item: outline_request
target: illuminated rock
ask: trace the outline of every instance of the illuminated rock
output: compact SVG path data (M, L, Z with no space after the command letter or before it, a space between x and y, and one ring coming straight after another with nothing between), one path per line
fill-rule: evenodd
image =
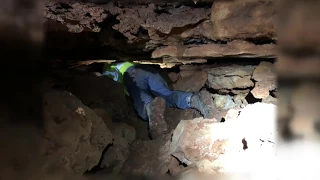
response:
M213 119L204 119L200 118L192 120L187 120L181 121L175 130L172 139L170 153L184 163L195 168L198 172L218 174L222 173L251 172L256 172L259 167L266 166L274 155L274 149L275 139L274 135L275 131L275 114L276 106L272 104L256 103L247 106L241 111L239 116L235 119L231 119L223 123L218 123Z

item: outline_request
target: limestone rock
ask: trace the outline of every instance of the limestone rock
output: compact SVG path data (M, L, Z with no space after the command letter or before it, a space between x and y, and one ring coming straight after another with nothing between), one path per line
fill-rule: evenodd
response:
M269 95L269 91L276 89L276 75L275 68L273 64L269 62L265 62L263 61L255 68L252 78L256 81L254 89L251 92L255 98L262 99L267 98Z
M128 38L128 42L132 43L139 40L139 33L142 29L147 30L148 35L150 40L146 45L146 49L152 49L159 44L164 43L167 34L170 34L173 28L182 28L189 25L193 25L209 17L210 10L206 8L193 8L186 6L182 6L179 8L170 7L166 8L167 13L157 13L157 6L152 3L145 5L127 6L129 7L120 8L116 6L110 3L104 6L105 10L111 14L116 16L117 20L120 22L112 27L112 28L118 31Z
M61 27L68 28L69 32L75 33L79 33L88 30L94 32L98 32L102 29L98 25L98 23L101 23L108 15L102 7L91 5L93 4L87 4L76 2L65 2L63 3L51 1L45 1L45 13L44 15L46 19L47 26L51 27L50 30L54 30L53 29L57 23L52 23L55 22L61 23L59 27L55 27L57 28L64 29Z
M229 95L223 95L215 94L213 95L215 107L220 109L223 110L227 110L232 108L236 106L236 105L233 100L231 96Z
M224 116L225 120L226 121L236 120L240 113L240 110L238 109L229 109L225 117Z
M200 117L200 115L196 110L192 109L185 109L185 110L174 108L167 108L165 112L165 118L168 125L168 130L170 131L175 129L181 120L189 120L193 119L197 117Z
M247 38L266 37L272 39L274 39L276 35L275 27L275 23L276 9L273 0L265 0L261 1L253 0L245 0L241 1L215 1L212 7L211 20L213 24L213 35L215 39L234 39Z
M169 169L170 175L175 176L179 175L188 169L189 168L185 167L182 165L180 163L176 158L172 157L171 156L171 160L169 165Z
M168 74L168 75L171 81L175 83L177 80L178 82L179 77L177 73L171 72L169 73Z
M233 97L233 100L237 106L238 107L243 108L248 105L248 103L246 99L246 98L248 94L249 93L241 93L239 94L238 94Z
M121 169L122 168L130 153L129 150L129 146L136 138L136 132L134 128L126 124L122 123L114 123L113 126L112 133L114 138L113 143L113 145L104 153L100 168L101 167L102 168L106 167L107 168L112 168L112 172L114 173L118 173Z
M137 175L152 176L164 174L168 171L169 166L171 158L170 153L169 155L171 133L154 140L143 141L139 140L135 141L131 146L131 153L129 158L126 162L121 172L127 174Z
M76 174L81 174L97 165L99 162L102 152L108 144L112 143L112 134L106 126L101 118L95 114L95 112L86 106L82 104L82 102L69 92L51 91L44 94L44 107L45 129L45 135L47 142L46 146L44 149L44 154L48 160L46 168L50 169L54 167L65 167L67 170Z
M173 83L174 90L178 90L188 92L198 92L205 84L207 80L208 76L207 72L203 71L197 71L193 72L192 76L188 76L180 79L174 84Z
M219 114L218 109L217 109L213 100L212 94L208 91L204 89L205 90L201 90L200 95L200 96L204 103L207 107L209 109L209 113L208 118L217 118L215 119L219 120L222 118L218 116L220 115ZM187 120L186 118L185 120Z
M112 129L113 128L112 123L112 118L110 114L111 113L109 113L104 109L100 109L96 108L95 110L94 108L95 113L100 117L101 117L104 122L108 128L108 129Z
M244 66L236 65L230 65L228 66L223 66L211 68L208 72L208 80L207 82L208 86L212 88L217 90L224 89L228 89L228 90L236 88L248 88L253 86L254 84L251 79L252 74L255 67L255 66L248 65Z
M275 132L276 106L270 104L257 103L248 105L244 108L236 119L219 123L212 119L205 119L199 118L192 120L182 120L174 131L171 144L170 153L181 161L191 166L196 167L197 172L204 173L220 174L241 172L246 173L254 173L264 171L265 163L271 163L274 156Z
M265 103L269 103L277 105L278 100L276 99L278 98L275 98L270 95L264 99L262 99L262 102Z
M174 46L172 45L158 48L152 52L152 58L160 58L169 56L170 57L198 58L201 57L201 58L224 57L246 57L251 58L256 57L272 58L276 56L276 46L273 44L256 45L245 41L238 40L234 40L226 44L208 44L188 46Z

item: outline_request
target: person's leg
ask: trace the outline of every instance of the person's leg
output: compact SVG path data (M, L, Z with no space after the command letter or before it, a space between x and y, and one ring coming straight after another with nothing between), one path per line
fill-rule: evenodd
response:
M133 102L135 109L140 117L145 120L148 120L149 124L149 130L152 139L156 139L158 137L162 134L166 133L167 129L167 125L164 118L165 104L165 100L157 98L153 98L152 94L148 90L149 85L147 80L150 75L151 74L141 69L132 68L127 71L124 76L124 83L131 98Z
M153 97L147 89L148 89L148 84L143 75L141 75L141 72L133 68L130 68L124 75L124 83L127 90L133 103L134 107L138 114L142 119L147 121L148 119L146 110L145 105L153 101Z
M163 78L157 73L153 73L149 76L148 80L149 88L152 94L157 97L159 96L165 99L167 106L172 107L176 107L181 109L185 109L190 108L196 109L206 118L208 117L209 111L205 104L204 103L201 99L198 93L194 93L179 91L174 91L170 90L167 84Z
M174 91L170 90L167 84L160 74L156 73L151 75L148 80L150 91L154 96L158 97L158 96L163 98L166 102L168 107L176 107L182 109L191 108L190 101L190 99L193 94L193 93L186 92L180 91Z

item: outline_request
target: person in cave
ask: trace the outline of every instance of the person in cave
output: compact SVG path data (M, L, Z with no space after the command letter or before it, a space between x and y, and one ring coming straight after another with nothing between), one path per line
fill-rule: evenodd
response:
M170 90L166 82L156 70L151 66L138 64L130 62L117 62L119 63L105 64L104 65L100 76L106 76L111 78L115 81L123 84L125 88L124 90L126 95L130 96L134 106L134 108L142 119L149 122L149 130L152 140L167 132L167 124L164 118L164 113L165 107L174 107L182 109L192 108L198 110L206 119L209 113L209 110L201 99L198 93L194 93L179 91L174 91Z

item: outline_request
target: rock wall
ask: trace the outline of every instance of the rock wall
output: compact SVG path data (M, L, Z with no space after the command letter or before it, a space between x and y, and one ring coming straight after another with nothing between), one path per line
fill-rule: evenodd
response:
M73 33L84 33L94 32L84 38L88 39L87 43L95 42L100 48L105 49L106 53L111 57L120 58L121 54L124 59L135 60L131 58L129 54L137 56L139 54L145 54L145 58L150 59L161 60L166 63L173 62L177 63L194 61L197 62L204 62L200 59L208 59L220 57L275 58L276 54L275 42L277 39L275 32L275 17L277 14L275 7L274 1L270 0L258 1L254 0L236 1L229 2L223 1L216 1L212 2L206 1L198 5L185 2L170 3L156 2L149 4L137 3L134 5L121 5L121 3L110 2L102 4L88 3L63 0L64 1L48 0L45 3L45 18L47 31L52 32L69 32L70 38ZM49 38L49 44L50 48L65 48L63 43L56 43L60 40ZM108 47L120 52L120 54L116 55L105 48ZM78 47L79 44L74 43L74 47ZM110 35L119 37L113 39Z

